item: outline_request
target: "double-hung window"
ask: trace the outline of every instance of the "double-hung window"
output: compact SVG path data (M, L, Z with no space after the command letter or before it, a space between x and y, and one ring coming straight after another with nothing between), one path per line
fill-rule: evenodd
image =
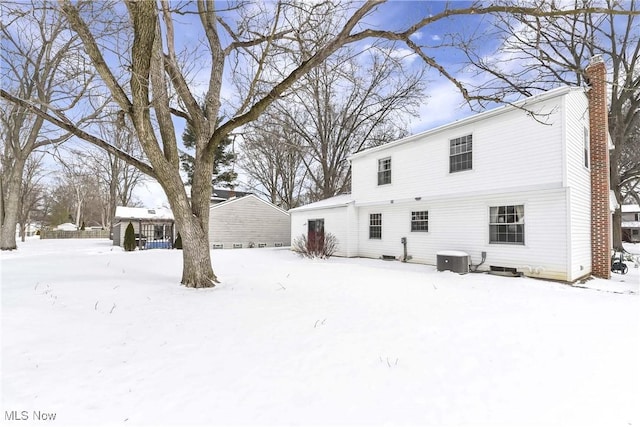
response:
M411 215L411 232L428 232L428 211L413 211Z
M505 206L490 207L490 243L507 244L524 244L524 205L509 205Z
M370 214L369 239L381 239L382 233L382 213Z
M450 140L450 173L472 169L472 135L468 135Z
M391 157L386 158L378 160L378 185L391 184Z

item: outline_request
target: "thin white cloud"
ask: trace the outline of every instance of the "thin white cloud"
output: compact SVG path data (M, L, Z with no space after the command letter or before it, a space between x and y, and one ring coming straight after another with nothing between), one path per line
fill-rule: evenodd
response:
M401 60L408 65L414 62L419 57L413 51L407 48L395 48L388 52L391 57L398 60Z
M417 31L411 35L410 38L416 40L421 40L423 37L423 33L421 31Z
M428 96L424 104L418 109L418 118L410 118L409 132L413 134L425 131L454 121L473 114L465 103L464 98L451 82L441 80L437 83L428 86L426 91Z
M440 41L441 39L441 37L439 35L435 34L436 35L432 35L431 38L432 41Z

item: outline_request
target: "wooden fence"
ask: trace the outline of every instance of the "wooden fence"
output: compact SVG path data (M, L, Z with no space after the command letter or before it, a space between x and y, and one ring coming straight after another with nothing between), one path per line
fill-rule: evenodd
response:
M81 238L93 238L91 239L100 238L110 238L110 230L78 230L74 231L52 230L42 230L40 236L41 239L58 239Z

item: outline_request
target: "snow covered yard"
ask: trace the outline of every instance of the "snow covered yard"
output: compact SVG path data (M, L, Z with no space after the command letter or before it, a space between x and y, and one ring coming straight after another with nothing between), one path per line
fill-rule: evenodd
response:
M588 280L588 289L530 279L436 272L434 267L364 259L303 260L286 249L249 249L212 251L214 269L223 283L215 289L190 290L180 286L181 252L160 250L125 253L105 240L33 240L19 246L18 252L1 254L2 302L2 420L4 425L265 425L570 425L637 426L640 422L640 343L639 270L631 265L629 274L610 281ZM55 414L55 422L33 420L38 413Z

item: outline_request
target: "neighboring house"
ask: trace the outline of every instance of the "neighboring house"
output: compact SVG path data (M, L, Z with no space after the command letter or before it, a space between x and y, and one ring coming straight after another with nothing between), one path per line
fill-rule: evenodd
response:
M210 206L209 223L209 240L212 248L217 249L228 248L267 247L290 246L291 237L290 233L291 229L289 214L278 207L249 193L243 197L236 197Z
M215 204L220 203L235 197L240 198L252 194L248 192L243 192L229 189L227 190L221 189L217 189L213 188L211 198L211 204Z
M112 238L114 246L123 246L126 227L131 223L133 226L136 237L136 244L141 249L166 248L171 248L176 235L174 223L174 218L171 210L158 208L158 209L137 208L117 206L113 222L113 236Z
M58 231L74 231L78 230L78 228L75 224L71 223L63 223L53 228L53 230Z
M588 69L592 76L590 89L563 87L428 131L354 154L351 159L353 192L290 210L293 237L330 232L337 237L339 247L336 255L348 257L390 258L435 265L440 251L461 251L468 254L474 267L486 258L477 271L511 271L534 277L571 282L592 274L602 277L610 276L611 228L608 156L610 145L607 129L605 72L603 63L595 61Z
M622 230L622 240L629 242L636 243L640 242L640 205L621 205L622 215L622 222L621 226Z

